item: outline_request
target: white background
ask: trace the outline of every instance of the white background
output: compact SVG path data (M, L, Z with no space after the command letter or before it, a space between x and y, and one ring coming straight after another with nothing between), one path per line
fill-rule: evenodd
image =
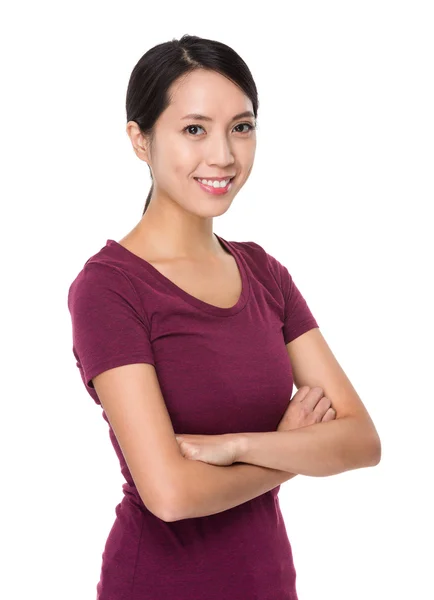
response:
M214 221L214 231L228 240L256 241L288 267L318 321L323 334L371 414L382 441L382 461L378 466L320 479L299 476L281 486L280 501L294 555L299 600L433 599L433 496L431 491L433 395L433 220L428 217L433 206L434 112L434 22L431 1L386 1L270 2L256 6L251 2L159 2L88 2L18 2L1 11L2 268L3 272L2 314L2 573L0 595L9 600L40 597L46 600L94 600L104 542L114 519L123 481L101 412L83 387L72 353L71 324L66 304L68 287L87 259L111 239L120 240L140 219L151 182L147 166L136 158L125 130L125 94L132 67L150 47L187 33L218 40L233 47L250 67L259 91L257 148L254 171L226 214Z

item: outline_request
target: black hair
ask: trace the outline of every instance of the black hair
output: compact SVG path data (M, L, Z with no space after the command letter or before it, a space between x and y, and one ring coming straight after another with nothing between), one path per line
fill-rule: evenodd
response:
M148 137L150 151L154 140L154 126L161 113L168 107L170 100L168 91L171 85L180 77L188 74L196 69L204 69L216 71L231 80L242 89L252 102L254 115L256 120L259 105L257 89L251 73L248 67L241 57L230 47L220 42L186 34L179 40L174 39L157 45L148 50L140 59L134 67L129 80L126 97L126 110L127 122L132 121L136 122L144 136ZM144 214L150 202L153 190L153 182L142 213Z

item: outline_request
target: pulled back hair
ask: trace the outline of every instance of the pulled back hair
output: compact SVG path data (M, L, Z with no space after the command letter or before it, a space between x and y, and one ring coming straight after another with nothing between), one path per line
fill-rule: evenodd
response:
M231 80L242 89L252 102L254 116L257 117L259 103L257 89L251 73L243 59L231 48L223 43L216 41L185 34L178 40L174 39L157 45L150 49L142 56L133 69L129 80L126 97L126 114L127 122L132 121L136 122L144 136L148 137L150 151L154 140L154 126L160 115L170 105L169 88L178 78L198 69L212 70L221 74ZM153 181L144 207L143 214L147 211L154 187ZM150 172L152 179L152 173L148 164Z

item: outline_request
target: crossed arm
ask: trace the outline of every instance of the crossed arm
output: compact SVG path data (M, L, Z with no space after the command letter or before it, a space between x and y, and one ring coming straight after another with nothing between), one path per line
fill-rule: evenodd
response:
M217 466L208 464L204 462L180 458L183 462L184 494L173 500L173 512L167 516L166 521L172 521L215 514L232 508L259 496L269 491L295 476L295 474L252 464L234 464L227 466Z
M314 328L287 344L287 348L292 367L295 386L321 387L337 412L336 420L287 431L234 434L237 442L237 457L233 464L228 466L217 466L180 457L185 463L183 467L183 493L173 500L173 509L167 520L175 520L215 514L241 504L262 494L293 478L297 474L312 476L327 476L353 469L377 465L381 458L381 442L374 425L360 398L329 348L319 329Z
M336 420L312 425L289 431L284 431L234 434L234 439L238 441L237 463L227 466L217 466L198 461L181 458L185 461L182 469L184 494L173 503L178 512L169 516L168 521L203 516L218 513L243 503L267 492L294 477L298 473L310 476L327 476L362 467L375 466L380 461L380 448L375 430L371 428L368 421L351 417L344 417ZM291 467L296 473L287 471Z

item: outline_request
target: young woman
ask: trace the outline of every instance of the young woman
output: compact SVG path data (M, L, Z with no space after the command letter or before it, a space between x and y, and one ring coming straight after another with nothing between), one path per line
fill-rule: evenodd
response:
M104 549L97 593L98 600L154 600L160 597L182 600L296 600L296 576L291 547L279 507L279 485L297 475L324 476L379 463L380 440L366 409L320 333L318 324L286 267L255 242L227 241L213 232L213 218L225 213L251 173L256 149L257 89L247 65L234 50L219 42L187 35L156 46L144 54L132 71L126 98L127 131L136 155L148 164L153 182L140 222L119 242L108 239L105 246L88 259L69 288L68 305L72 318L74 355L88 393L102 409L125 480L122 499ZM290 402L294 382L298 391Z

